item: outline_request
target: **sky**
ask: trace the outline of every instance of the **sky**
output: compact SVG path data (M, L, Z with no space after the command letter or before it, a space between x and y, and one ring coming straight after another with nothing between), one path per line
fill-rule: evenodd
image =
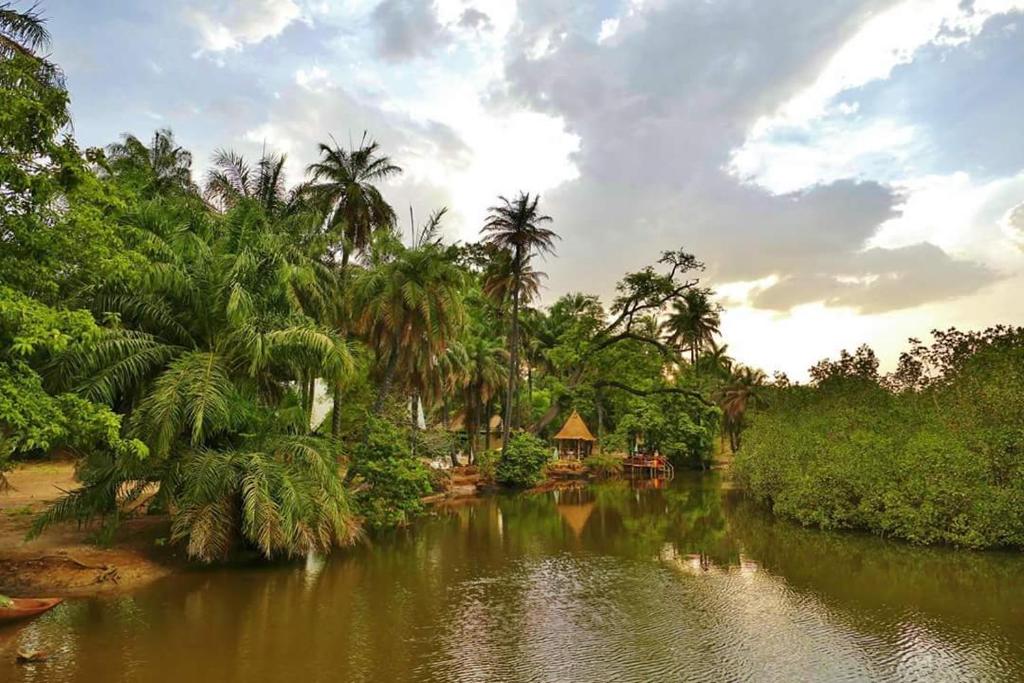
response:
M1024 322L1024 0L597 0L183 0L166 2L46 0L42 6L53 35L53 57L67 72L76 136L82 146L105 145L127 131L144 138L158 127L171 127L180 143L193 151L199 180L215 150L227 147L255 158L263 149L287 153L289 178L300 180L320 141L357 142L366 131L405 172L383 190L403 218L412 207L418 222L439 206L450 207L445 229L452 240L472 241L497 195L536 192L562 241L541 268L548 273L544 302L571 291L595 292L609 301L622 274L654 262L662 250L685 248L707 264L701 280L716 290L725 310L721 329L732 357L800 380L815 361L868 342L890 369L909 337L927 338L930 329Z

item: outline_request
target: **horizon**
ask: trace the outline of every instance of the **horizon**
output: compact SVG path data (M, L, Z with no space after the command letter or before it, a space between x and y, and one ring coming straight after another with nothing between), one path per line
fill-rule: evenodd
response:
M145 139L155 128L170 127L181 144L194 152L193 176L200 180L215 149L227 147L254 158L262 147L289 154L289 182L298 182L320 139L370 134L406 172L384 191L400 216L449 207L445 231L451 240L476 241L486 209L501 194L536 191L562 240L543 268L549 275L542 304L572 290L598 294L607 304L621 275L656 260L662 250L684 247L709 266L701 282L716 289L725 308L721 330L732 355L747 364L803 380L814 362L867 342L890 370L909 337L927 338L930 330L1024 323L1014 297L1024 278L1024 141L1011 133L1024 96L1020 32L1024 2L884 2L794 3L784 10L740 3L603 2L575 8L573 3L386 0L342 3L265 0L139 7L123 1L105 3L106 13L74 2L47 2L42 8L53 36L53 58L66 72L76 137L83 146L106 146L128 131Z

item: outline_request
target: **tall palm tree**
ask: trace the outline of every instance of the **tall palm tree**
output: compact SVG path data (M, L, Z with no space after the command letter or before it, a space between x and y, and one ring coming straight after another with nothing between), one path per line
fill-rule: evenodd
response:
M766 376L763 370L741 366L734 368L731 376L726 384L718 393L719 404L723 411L724 427L730 439L730 445L733 452L737 451L741 444L741 434L746 424L745 419L746 413L749 408L763 401L763 389L766 383Z
M376 354L381 375L373 410L379 412L396 379L407 387L437 366L439 358L453 341L457 340L465 319L465 312L461 291L464 283L462 271L450 260L445 252L436 246L430 245L417 249L400 248L395 258L363 273L357 282L355 296L361 307L357 327Z
M720 335L720 307L711 300L711 291L704 289L689 289L681 297L673 303L673 309L665 323L665 327L669 342L689 351L691 365L696 369L698 358L702 349L713 343L715 336Z
M369 246L373 232L382 229L392 229L397 221L394 210L384 199L376 185L402 172L401 168L391 162L390 158L380 154L378 143L367 139L365 132L359 146L350 152L337 145L319 144L321 159L306 168L311 181L302 189L320 205L326 215L325 226L330 233L340 238L342 268L347 266L352 252L362 252Z
M500 204L490 208L488 217L482 230L487 243L511 253L512 259L510 263L512 311L509 341L509 375L503 426L503 449L507 447L514 413L514 405L518 397L517 389L519 368L519 313L524 291L528 288L526 276L530 271L529 262L535 254L553 253L557 233L542 226L552 221L551 217L540 213L538 206L540 197L521 192L512 202L503 196L499 197Z
M108 168L113 175L124 177L137 185L141 194L148 198L164 195L191 193L197 191L191 176L192 154L177 144L171 129L156 129L148 146L133 134L124 133L121 142L107 146Z
M342 280L346 277L349 260L353 252L364 252L369 247L373 234L380 230L392 230L396 222L395 212L382 196L377 184L401 173L401 168L391 162L390 158L380 154L378 143L368 139L365 131L358 147L349 152L332 140L333 144L319 143L320 160L307 167L308 182L298 190L298 195L307 197L319 207L325 217L323 225L328 241L331 260L336 260L338 248L341 252L340 268ZM335 437L340 436L341 420L342 385L336 384L333 388L333 409L332 432ZM338 327L342 334L348 334L340 320Z

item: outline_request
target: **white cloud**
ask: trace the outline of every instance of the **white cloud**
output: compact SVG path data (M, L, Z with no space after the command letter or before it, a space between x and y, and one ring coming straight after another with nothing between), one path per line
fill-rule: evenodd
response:
M318 65L314 65L308 69L300 69L295 72L295 80L296 84L303 88L312 92L322 92L332 85L329 72Z
M301 16L300 6L293 0L222 0L191 7L186 10L186 17L199 31L201 50L215 53L230 50L239 50L249 44L256 44L278 35Z
M597 39L598 43L603 43L611 38L618 32L620 21L618 18L611 18L602 20Z
M879 159L900 162L907 158L913 132L912 125L893 120L859 121L857 104L833 101L843 92L889 77L897 66L910 63L921 48L931 44L953 47L967 43L981 32L986 22L994 16L1024 8L1024 0L978 0L970 4L957 0L905 0L867 20L848 41L842 44L812 82L772 112L755 120L742 146L733 151L730 171L776 192L790 191L837 177L866 175L860 171L869 167L868 177L886 181L902 177L900 166L880 169Z

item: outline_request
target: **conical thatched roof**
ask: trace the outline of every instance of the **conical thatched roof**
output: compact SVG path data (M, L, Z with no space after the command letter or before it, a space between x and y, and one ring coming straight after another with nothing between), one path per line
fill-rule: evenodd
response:
M597 441L592 434L577 411L574 410L559 433L555 435L554 440L572 440Z

